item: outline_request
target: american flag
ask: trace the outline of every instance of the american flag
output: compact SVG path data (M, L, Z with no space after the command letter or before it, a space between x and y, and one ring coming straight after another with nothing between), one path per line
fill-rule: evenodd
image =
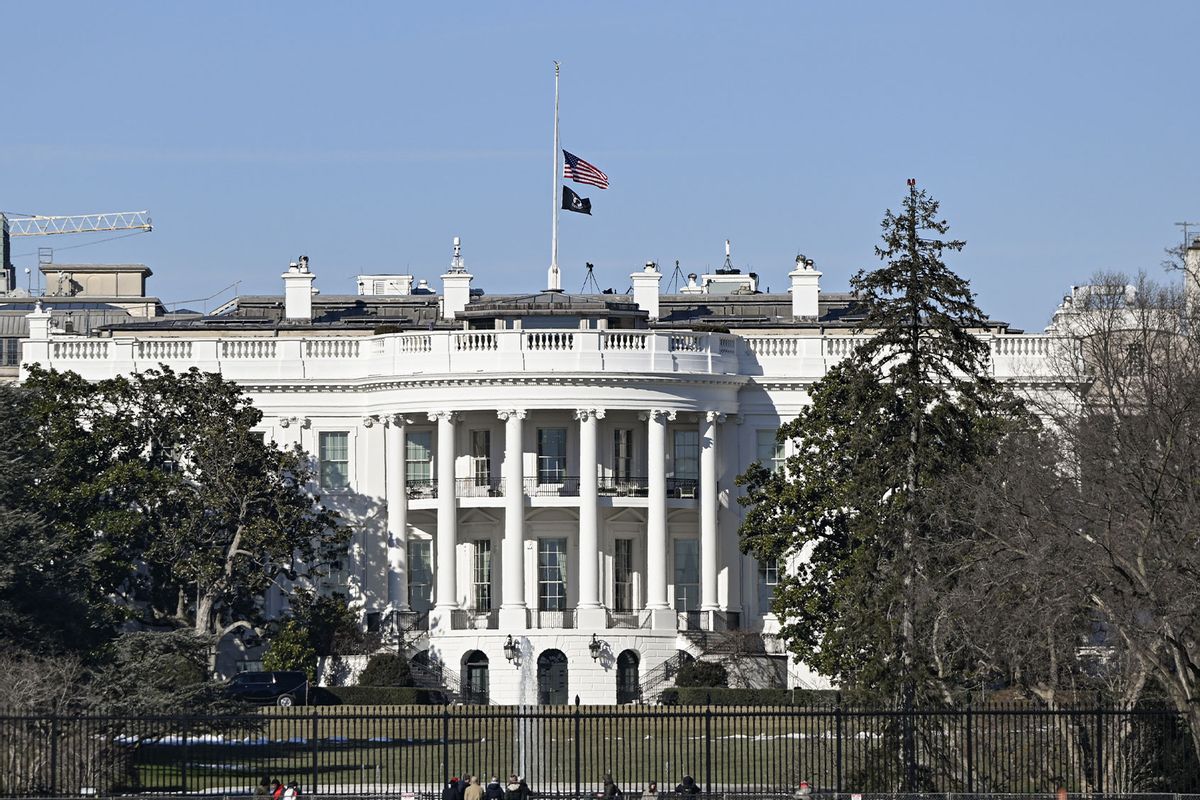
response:
M603 189L608 188L608 177L592 164L568 152L563 150L564 159L563 170L563 178L584 184L588 184Z

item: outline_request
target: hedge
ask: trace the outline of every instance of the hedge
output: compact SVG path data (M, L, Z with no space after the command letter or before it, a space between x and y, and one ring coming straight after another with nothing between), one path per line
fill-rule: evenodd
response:
M835 702L836 692L816 690L758 689L745 689L718 687L678 687L662 690L661 703L665 705L761 706L797 706L810 707L831 705Z
M318 688L316 701L321 704L336 705L440 705L446 702L445 693L435 690L411 687L340 686Z

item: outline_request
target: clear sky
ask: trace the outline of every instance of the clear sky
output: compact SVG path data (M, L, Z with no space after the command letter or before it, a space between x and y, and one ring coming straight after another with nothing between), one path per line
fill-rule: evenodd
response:
M125 1L118 3L5 3L0 28L7 91L0 118L0 210L46 214L150 209L157 229L147 234L66 251L100 236L16 240L17 255L53 244L58 262L145 262L154 269L150 290L168 302L205 297L238 280L242 293L279 293L287 261L307 253L323 293L351 293L357 272L410 272L438 283L458 234L477 287L493 293L544 289L550 248L553 63L562 61L562 144L609 174L611 189L575 186L593 201L594 217L563 213L560 250L564 289L579 291L590 260L601 286L626 290L631 272L650 259L698 273L721 265L724 239L732 239L735 264L759 272L763 286L782 291L797 251L816 259L825 291L843 291L856 269L872 266L883 211L900 203L909 176L931 191L967 249L950 263L972 282L985 312L1028 329L1041 329L1064 292L1098 270L1159 271L1163 248L1182 239L1175 221L1200 221L1200 95L1197 66L1200 2L699 3L167 3Z

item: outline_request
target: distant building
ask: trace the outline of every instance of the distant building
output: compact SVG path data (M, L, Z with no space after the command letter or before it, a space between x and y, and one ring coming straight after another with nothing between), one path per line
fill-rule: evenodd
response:
M241 384L264 414L263 433L281 445L300 444L318 459L322 497L355 527L350 554L325 588L349 593L367 625L394 634L465 696L507 703L624 702L657 695L687 658L718 659L729 665L735 685L821 686L802 665L788 664L768 602L784 564L760 564L738 552L739 506L734 478L755 460L782 469L787 450L775 442L776 430L809 402L808 387L854 348L858 311L850 294L821 293L813 262L798 258L786 293L760 293L757 278L730 267L691 279L678 295L661 293L663 275L653 263L631 274L632 294L481 294L456 249L439 294L410 276L362 275L353 295L314 294L315 276L303 259L283 274L283 295L238 297L209 316L172 319L149 313L106 322L98 332L62 329L62 299L44 298L46 310L32 313L24 360L99 379L165 364L216 371ZM991 345L996 376L1021 381L1037 374L1050 337L1021 334L996 321L977 331Z

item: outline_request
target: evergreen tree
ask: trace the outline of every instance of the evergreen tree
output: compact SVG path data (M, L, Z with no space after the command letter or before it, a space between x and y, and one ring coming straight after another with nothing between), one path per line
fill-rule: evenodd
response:
M884 266L872 272L861 271L850 281L864 315L858 332L866 337L850 356L832 368L811 389L811 404L778 434L797 443L784 474L754 464L742 477L748 511L741 530L742 549L764 563L792 556L796 568L782 575L772 606L783 622L782 634L794 654L854 695L877 702L909 704L928 696L947 699L947 664L936 664L919 635L950 573L937 541L964 534L935 523L927 489L942 477L988 452L1020 407L990 376L988 345L971 334L986 324L966 281L946 267L944 253L960 251L964 242L944 239L949 225L938 217L938 204L912 182L899 215L889 210L882 221L883 244L875 249Z

